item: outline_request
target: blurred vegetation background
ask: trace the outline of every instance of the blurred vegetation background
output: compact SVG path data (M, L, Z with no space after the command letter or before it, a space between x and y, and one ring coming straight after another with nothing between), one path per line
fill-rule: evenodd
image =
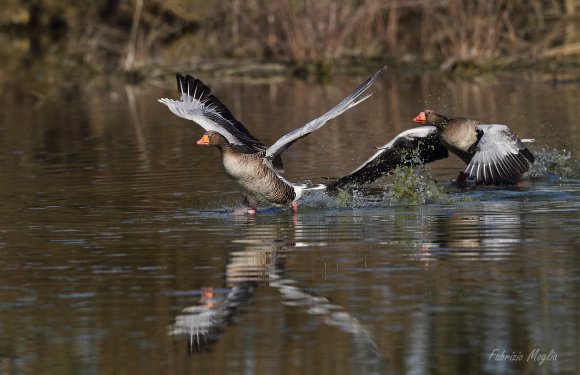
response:
M86 75L119 74L134 81L176 70L237 68L323 74L336 70L385 64L454 71L465 69L487 70L501 68L551 66L580 68L580 0L243 0L3 0L0 12L0 42L3 46L0 53L0 80L12 76L24 67L42 76L61 79L54 71L66 72L68 79Z

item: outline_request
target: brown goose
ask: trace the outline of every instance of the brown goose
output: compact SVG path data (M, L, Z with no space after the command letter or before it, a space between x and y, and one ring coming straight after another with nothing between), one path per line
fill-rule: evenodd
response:
M412 165L428 163L448 157L448 150L460 157L467 165L464 173L460 173L458 183L464 182L466 178L475 180L475 184L498 185L516 184L534 161L534 157L524 144L534 141L529 139L520 140L508 126L499 124L483 124L470 119L459 117L450 119L431 110L425 110L417 115L412 121L427 125L403 131L388 143L383 146L369 159L351 173L332 182L329 187L338 188L351 184L362 184L371 182L401 165Z
M293 143L320 128L328 121L334 118L368 98L372 94L362 95L383 72L386 68L382 68L366 80L349 95L325 114L286 134L268 148L260 141L251 135L247 129L233 117L227 107L221 103L201 81L190 76L177 75L178 88L182 100L158 99L164 104L177 116L194 121L207 131L196 144L208 146L215 146L221 151L223 164L226 174L242 188L245 203L249 208L248 213L255 213L258 203L282 206L291 205L296 211L296 202L305 190L325 189L326 185L309 186L290 183L280 175L282 164L280 156Z

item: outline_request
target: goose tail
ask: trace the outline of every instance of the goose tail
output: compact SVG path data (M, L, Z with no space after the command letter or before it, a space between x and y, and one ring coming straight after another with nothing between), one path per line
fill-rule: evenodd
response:
M293 185L295 193L295 201L299 199L303 194L304 192L308 192L327 189L327 185L323 184L317 184L315 185Z

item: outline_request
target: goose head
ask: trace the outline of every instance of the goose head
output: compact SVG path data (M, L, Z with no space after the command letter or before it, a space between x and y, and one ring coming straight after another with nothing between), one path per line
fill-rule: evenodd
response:
M424 125L428 125L435 126L441 129L445 127L449 121L448 118L431 110L426 110L421 112L413 118L413 122L418 123Z
M228 143L227 142L226 138L221 135L220 133L213 131L207 131L196 143L197 145L210 146L218 146L223 145L224 142Z

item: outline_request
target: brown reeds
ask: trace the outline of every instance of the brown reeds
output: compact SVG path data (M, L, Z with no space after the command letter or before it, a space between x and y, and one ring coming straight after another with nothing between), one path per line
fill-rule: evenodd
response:
M312 64L331 66L343 61L363 61L373 59L403 62L439 64L443 69L452 69L458 65L495 66L545 59L554 59L577 56L580 39L580 5L574 0L335 0L235 0L229 1L173 0L164 2L159 0L107 1L81 9L76 1L38 0L34 1L8 0L5 11L0 14L0 34L33 27L41 32L56 25L60 27L59 41L67 40L66 47L58 50L73 55L76 61L109 69L130 70L166 61L173 64L220 57L262 61L276 61L296 66ZM43 49L55 51L53 39Z
M247 30L254 40L259 40L263 55L289 60L299 64L307 62L324 62L350 55L377 55L380 51L380 45L373 36L374 26L381 13L382 7L379 0L344 1L338 2L331 0L314 0L271 2L267 0L255 0L251 2L246 2L240 11L241 27L240 31ZM243 38L237 38L243 44Z

